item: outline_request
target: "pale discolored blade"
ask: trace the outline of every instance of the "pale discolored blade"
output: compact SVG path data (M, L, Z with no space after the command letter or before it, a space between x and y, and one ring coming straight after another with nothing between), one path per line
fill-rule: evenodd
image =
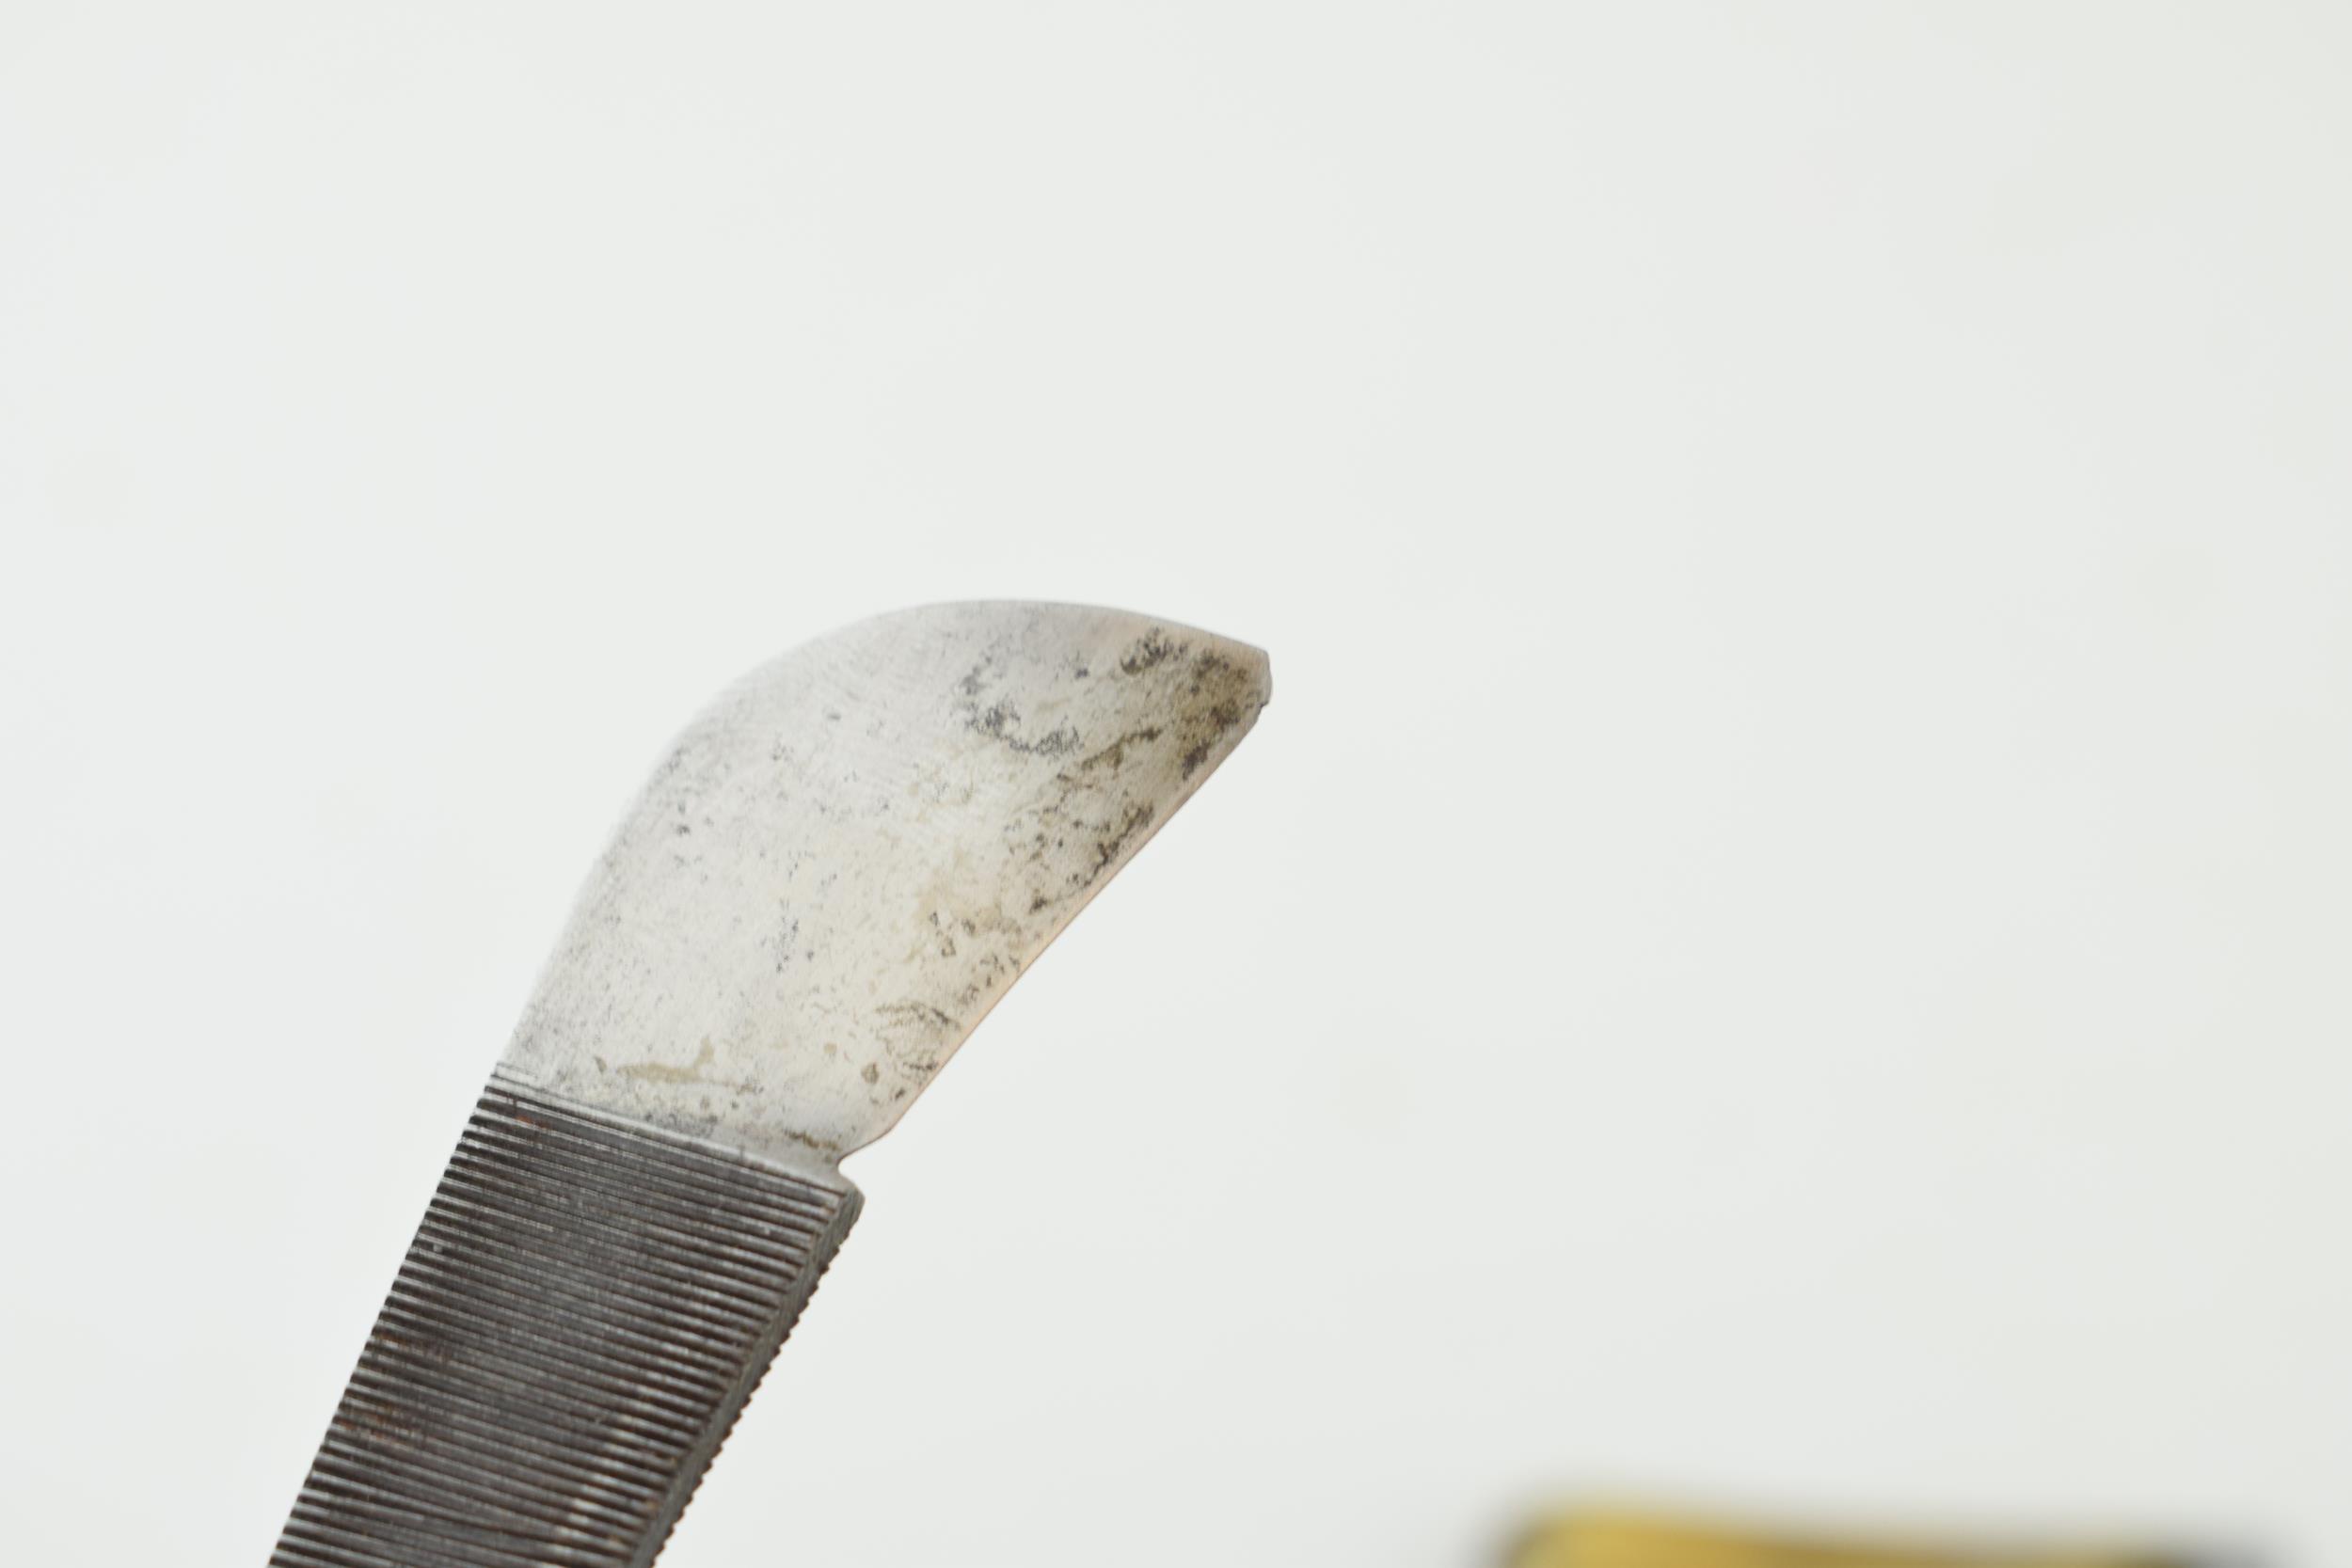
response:
M888 1130L1017 976L1241 740L1270 695L1266 659L1255 649L1163 621L1079 607L1009 603L934 606L862 623L798 649L739 682L693 722L662 762L599 863L429 1208L272 1560L282 1568L643 1568L653 1560L711 1457L853 1221L861 1199L836 1163Z
M1122 612L1061 606L977 604L931 607L866 622L798 649L733 688L693 723L661 765L594 874L501 1067L516 1079L615 1113L790 1163L831 1162L885 1132L1029 962L1241 740L1270 695L1265 656L1247 645Z

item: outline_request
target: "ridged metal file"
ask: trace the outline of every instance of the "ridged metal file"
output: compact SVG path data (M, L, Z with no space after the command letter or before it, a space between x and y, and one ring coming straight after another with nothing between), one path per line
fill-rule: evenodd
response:
M272 1560L274 1568L639 1568L654 1559L708 1461L798 1316L855 1213L858 1196L676 1137L619 1122L493 1079L462 1137L382 1310Z

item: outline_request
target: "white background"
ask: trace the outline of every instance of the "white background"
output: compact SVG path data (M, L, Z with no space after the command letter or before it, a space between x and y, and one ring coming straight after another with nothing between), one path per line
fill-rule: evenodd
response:
M0 1494L24 1564L255 1564L263 1559L442 1160L607 828L675 724L744 667L849 618L938 597L1106 601L1206 626L1272 651L1278 701L1227 768L1017 990L895 1137L852 1163L868 1213L672 1546L676 1565L1472 1565L1532 1503L1606 1493L1857 1519L2189 1529L2352 1564L2352 19L2336 5L67 6L0 2L0 652L5 699Z

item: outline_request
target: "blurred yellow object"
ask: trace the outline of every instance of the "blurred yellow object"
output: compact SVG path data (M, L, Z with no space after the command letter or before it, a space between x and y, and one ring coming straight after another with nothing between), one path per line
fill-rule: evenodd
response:
M1777 1529L1756 1529L1629 1512L1595 1510L1566 1514L1544 1523L1523 1538L1507 1560L1508 1568L2198 1568L2198 1559L2157 1552L2088 1549L2042 1550L2010 1546L1957 1546L1912 1541L1841 1539Z

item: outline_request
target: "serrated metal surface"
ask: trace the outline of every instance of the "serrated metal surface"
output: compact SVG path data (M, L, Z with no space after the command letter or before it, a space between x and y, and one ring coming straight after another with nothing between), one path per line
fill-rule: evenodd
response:
M638 1568L650 1563L856 1215L858 1194L597 1114L494 1077L463 1134L367 1344L271 1561L275 1568Z

